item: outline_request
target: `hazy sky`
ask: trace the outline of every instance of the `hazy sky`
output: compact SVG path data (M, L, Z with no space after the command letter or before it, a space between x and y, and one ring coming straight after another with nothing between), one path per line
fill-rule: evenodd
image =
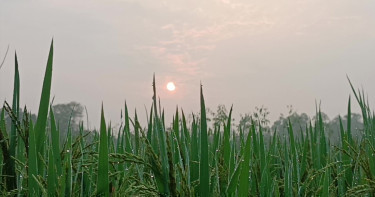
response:
M20 1L0 0L0 55L2 59L9 43L10 51L3 67L0 71L0 101L11 101L14 70L14 50L18 53L21 82L21 104L29 107L33 112L37 112L50 42L53 36L55 49L52 91L56 104L77 101L87 106L91 125L99 125L100 105L103 100L107 118L118 123L125 99L132 114L136 107L140 116L145 118L144 105L149 109L152 96L152 74L156 74L157 90L169 120L177 104L187 113L199 111L199 85L202 81L207 106L214 109L219 104L224 104L229 108L233 103L236 116L253 110L255 106L265 105L271 111L270 117L273 121L282 113L287 113L286 105L292 105L297 112L306 112L311 116L315 109L315 100L322 100L322 108L331 118L339 113L344 114L351 91L346 78L347 73L356 87L363 87L368 93L370 102L374 104L375 70L375 1L369 0L238 0L159 0L85 1L72 0L56 1ZM177 91L170 93L165 88L167 81L175 81Z

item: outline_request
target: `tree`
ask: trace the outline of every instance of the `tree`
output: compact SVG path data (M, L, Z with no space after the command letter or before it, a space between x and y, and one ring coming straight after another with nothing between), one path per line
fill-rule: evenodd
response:
M326 113L322 112L320 112L323 122L325 125L329 124L330 120L328 115ZM318 120L318 118L316 114L312 119L313 121L314 122Z
M58 126L60 133L60 137L65 137L67 132L68 132L69 127L69 125L73 133L77 133L79 130L79 124L81 120L82 120L84 107L79 103L73 101L69 103L59 104L53 105L53 109L55 117L56 123Z
M197 124L198 122L199 124L200 116L200 112L195 112L197 113L192 112L191 114L188 114L187 119L187 123L191 124L193 120L193 117ZM212 120L214 118L212 118L215 114L210 108L206 107L206 114L207 124L209 124Z
M253 117L256 122L256 124L261 124L259 125L263 127L261 128L267 128L270 121L268 118L269 113L270 113L267 108L263 106L259 107L257 107L256 105L255 110L253 113Z
M217 108L216 115L214 112L213 123L214 127L215 127L226 124L228 119L228 113L226 108L225 105L221 104L219 104Z
M310 119L308 115L305 113L300 114L294 111L292 107L293 106L288 106L289 112L288 116L285 117L282 113L278 120L274 122L271 128L272 130L277 132L280 135L284 135L288 136L288 128L289 120L290 120L295 137L299 137L301 132L296 132L302 130L300 129L305 129L310 123Z
M363 122L361 114L356 113L352 113L351 116L351 132L353 137L356 138L360 137L363 130ZM336 116L336 117L332 119L333 120L329 122L327 126L329 134L330 140L334 142L339 142L340 136L340 123L339 116ZM344 129L347 130L347 115L343 116L345 117L341 117L341 119Z
M248 131L251 125L251 121L255 121L254 122L258 127L259 125L259 123L262 127L263 128L267 128L268 130L270 121L268 117L268 116L270 113L266 107L262 106L260 107L256 106L254 112L250 113L245 113L244 115L240 114L240 119L239 123L237 127L239 130L240 128L244 131Z
M240 118L239 123L237 126L238 130L240 130L240 129L245 132L248 132L251 126L252 116L251 117L250 113L245 113L244 115L240 114Z

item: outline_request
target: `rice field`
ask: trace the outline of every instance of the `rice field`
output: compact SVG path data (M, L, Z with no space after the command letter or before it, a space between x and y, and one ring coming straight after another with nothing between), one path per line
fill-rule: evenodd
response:
M171 128L167 129L164 119L164 113L157 101L155 76L153 82L153 103L150 111L147 125L139 125L137 114L129 114L126 104L124 108L124 121L118 132L106 123L102 104L100 128L97 132L88 132L81 123L79 136L73 138L70 128L64 143L60 143L59 132L51 105L51 83L53 76L53 42L52 42L46 67L37 120L32 122L26 107L23 115L19 114L20 87L17 58L15 60L14 93L11 104L5 101L0 113L0 169L1 175L0 184L2 196L375 196L375 118L363 91L358 91L351 85L356 103L360 106L363 120L363 132L360 138L352 138L351 123L351 112L352 100L348 99L347 118L347 125L340 124L340 143L332 144L325 134L326 127L319 108L317 112L317 119L304 127L294 131L290 122L287 136L279 135L277 130L271 131L264 128L253 120L250 129L232 128L231 120L232 108L225 123L211 128L207 125L205 102L202 87L200 93L200 115L194 116L192 121L188 122L183 111L176 110ZM7 130L5 119L6 114L12 118L11 129ZM270 139L265 140L265 133L271 133Z

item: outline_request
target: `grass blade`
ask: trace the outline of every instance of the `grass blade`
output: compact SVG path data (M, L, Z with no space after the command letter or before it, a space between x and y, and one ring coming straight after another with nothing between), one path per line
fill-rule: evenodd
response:
M38 115L34 130L35 134L37 156L40 155L44 155L45 148L46 134L45 130L47 121L48 111L50 99L50 95L52 78L53 53L53 40L52 40L49 53L46 69L44 77L43 85L40 102L39 107ZM44 167L41 161L38 164L38 170L41 176L42 174L43 176Z
M47 186L47 191L49 196L56 196L56 186L57 180L56 175L54 159L55 160L53 153L54 152L50 149L48 150L49 154L48 169Z
M250 175L250 156L251 140L251 136L252 132L249 132L247 138L245 147L243 152L243 156L244 160L242 161L240 177L239 190L238 196L248 196L249 189L250 183L249 177ZM253 124L251 128L251 129L255 129Z
M37 147L35 137L35 132L33 128L34 127L30 127L29 140L29 150L28 169L28 184L29 196L38 196L39 194L39 187L37 182L34 178L34 176L37 176L38 174L37 151L36 150Z
M202 85L201 88L200 95L201 115L201 131L200 135L201 139L201 148L200 169L200 196L209 196L209 174L208 153L208 144L207 129L207 125L206 112L204 99L203 94Z
M19 115L19 111L20 89L20 82L18 65L17 54L15 54L15 69L14 82L13 97L12 110L18 120ZM9 160L11 161L5 163L5 167L10 171L7 171L7 175L6 182L7 190L10 191L17 188L16 181L15 162L13 158ZM9 152L10 156L15 158L16 156L16 147L17 143L16 126L14 122L12 120L10 138L9 148ZM9 167L6 166L9 165Z
M106 129L106 125L104 115L103 105L102 104L101 115L100 131L99 152L98 170L97 191L97 195L102 195L108 197L109 195L109 178L108 171L109 173L108 158L108 142Z

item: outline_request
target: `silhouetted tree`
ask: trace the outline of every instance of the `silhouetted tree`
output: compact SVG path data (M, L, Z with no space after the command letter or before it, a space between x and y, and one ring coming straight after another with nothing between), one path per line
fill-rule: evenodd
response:
M354 138L358 138L361 136L363 129L363 123L361 114L356 113L352 113L351 116L351 131L352 135ZM340 136L340 125L339 116L337 116L331 120L327 126L329 134L330 140L333 142L339 142ZM346 115L342 117L341 118L343 126L346 131L348 130L347 125L347 115Z
M305 129L310 123L310 119L308 115L306 113L302 113L300 114L294 111L293 110L291 106L288 106L289 110L289 112L288 116L283 116L285 115L281 114L278 120L274 122L271 128L272 131L276 131L279 135L284 135L288 136L288 124L289 120L290 120L295 136L295 137L299 137L301 132L300 131Z
M67 133L70 126L73 135L77 134L79 130L79 124L81 120L82 120L84 107L79 103L72 101L72 102L60 104L53 105L53 109L55 117L56 123L58 127L60 134L60 139L65 139Z

